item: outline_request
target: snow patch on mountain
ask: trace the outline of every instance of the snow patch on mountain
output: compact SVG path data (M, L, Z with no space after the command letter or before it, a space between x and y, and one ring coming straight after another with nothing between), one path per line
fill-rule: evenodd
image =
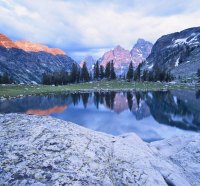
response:
M175 63L175 67L178 67L179 63L179 61L180 57L178 58L177 59Z

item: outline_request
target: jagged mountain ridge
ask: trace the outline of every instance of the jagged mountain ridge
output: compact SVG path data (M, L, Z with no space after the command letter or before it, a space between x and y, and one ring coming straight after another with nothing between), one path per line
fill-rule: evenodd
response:
M30 41L22 40L18 40L20 41L16 41L15 43L17 46L19 48L27 52L45 52L55 55L65 55L65 52L60 49L56 48L49 48L48 46L37 43L35 43Z
M138 39L137 42L130 51L125 49L119 45L118 45L113 49L105 53L104 54L99 60L101 65L102 65L105 67L108 62L113 61L115 69L118 75L120 75L124 74L127 70L130 63L132 61L135 68L147 58L150 53L152 48L153 44L143 39Z
M151 52L151 50L153 46L153 44L148 41L146 41L143 39L138 39L137 43L134 46L131 50L130 53L131 53L132 61L133 61L135 66L137 66L141 63L148 57Z
M7 48L18 48L18 46L10 39L3 34L0 34L0 46Z
M145 64L143 69L154 70L157 68L166 69L164 70L171 71L173 75L177 77L180 76L185 76L187 77L192 76L196 74L198 68L200 68L200 27L195 27L193 28L189 28L180 32L176 32L171 34L165 35L158 39L154 45L152 49L151 53L147 59Z
M63 70L70 71L73 63L77 63L67 55L64 55L64 51L57 49L51 49L44 45L39 44L35 44L31 42L14 42L4 35L2 33L0 36L0 74L6 73L17 83L30 83L32 82L41 83L42 78L42 74L45 73L50 72L50 73L59 71Z

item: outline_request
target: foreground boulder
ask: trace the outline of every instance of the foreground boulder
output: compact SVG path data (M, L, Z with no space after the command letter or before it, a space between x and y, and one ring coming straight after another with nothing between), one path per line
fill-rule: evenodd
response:
M72 123L49 117L22 115L24 114L8 114L6 115L0 115L0 185L150 185L154 186L159 185L200 185L200 135L194 135L179 137L175 137L168 140L159 141L149 144L142 141L137 135L133 134L118 136L113 136L93 131L79 126Z

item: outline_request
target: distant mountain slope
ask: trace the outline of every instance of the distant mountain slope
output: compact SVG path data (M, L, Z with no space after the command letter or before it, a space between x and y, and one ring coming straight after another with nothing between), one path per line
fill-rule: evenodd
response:
M33 81L37 83L41 83L42 75L43 73L60 71L63 70L70 71L73 63L75 63L75 61L66 55L64 55L64 52L59 49L51 49L44 45L36 44L29 42L17 42L15 43L5 36L1 34L0 37L0 74L4 73L8 73L16 83L30 83Z
M80 63L80 67L82 68L83 67L83 63L86 62L87 67L89 71L92 71L93 67L95 63L96 62L92 56L86 56Z
M100 64L104 66L105 67L108 62L113 60L115 69L118 75L120 74L124 74L127 70L130 63L132 61L135 68L144 60L145 60L148 55L150 54L152 46L154 45L147 41L146 41L143 39L138 39L137 43L134 46L131 50L131 51L125 49L119 45L117 46L113 49L105 53L100 59Z
M182 31L162 36L162 37L157 40L152 49L152 51L148 58L147 57L145 68L149 70L159 68L167 70L170 70L173 74L173 75L177 77L180 76L192 76L196 73L198 68L200 68L200 27L193 27L195 28L190 28Z

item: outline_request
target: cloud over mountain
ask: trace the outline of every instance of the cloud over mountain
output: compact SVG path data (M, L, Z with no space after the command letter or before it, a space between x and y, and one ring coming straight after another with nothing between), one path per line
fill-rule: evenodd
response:
M69 0L42 0L44 1L37 0L33 1L29 0L1 0L0 5L0 32L5 34L15 40L24 39L28 39L39 43L43 43L53 47L57 47L62 49L69 53L72 57L81 58L86 55L91 55L98 56L106 51L107 49L119 44L126 48L130 48L137 39L141 37L153 42L161 35L176 31L179 31L185 28L200 25L200 12L199 10L200 2L196 0L177 1L157 0L148 1L144 0L118 0L108 1L104 0L100 1L85 0L83 1L79 0L75 1Z

